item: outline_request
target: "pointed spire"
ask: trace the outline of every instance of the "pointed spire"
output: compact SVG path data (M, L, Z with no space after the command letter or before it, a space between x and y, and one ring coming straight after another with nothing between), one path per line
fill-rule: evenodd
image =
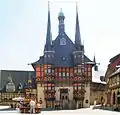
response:
M61 11L62 13L62 8L60 9Z
M63 12L62 11L62 7L58 15L59 25L59 34L63 34L65 30L65 29L64 25L65 27L64 22L65 17Z
M94 56L93 61L96 65L96 62L95 53Z
M94 66L94 70L97 71L98 71L98 65L97 64L99 63L96 63L95 53L94 56L94 60L93 58Z
M76 3L76 24L75 37L75 44L81 45L81 41L80 30L79 23L78 12L77 1Z
M50 14L50 9L49 0L48 2L48 17L47 30L46 40L45 51L50 51L51 50L52 40L51 27Z

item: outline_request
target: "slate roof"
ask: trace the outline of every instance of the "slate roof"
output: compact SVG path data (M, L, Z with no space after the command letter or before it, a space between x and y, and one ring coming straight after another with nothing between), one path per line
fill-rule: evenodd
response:
M56 39L55 39L53 43L54 47L55 55L54 66L57 67L62 67L60 66L65 67L72 67L73 65L72 53L74 48L74 44L73 43L66 34L62 35L58 35ZM66 45L60 45L60 39L62 38L66 39Z
M31 73L32 77L33 80L35 76L35 72L33 71L23 71L9 70L1 70L0 73L0 89L3 90L4 90L5 87L8 80L8 77L11 76L12 80L15 85L16 89L19 83L21 83L24 87L25 83L27 83L29 72ZM36 83L32 84L35 85L35 84Z
M80 31L78 15L78 11L77 10L76 18L76 22L75 39L75 43L73 43L67 35L64 30L65 30L64 27L64 17L65 19L64 15L61 15L59 19L59 33L55 40L51 43L52 38L51 37L51 27L50 16L50 12L48 9L48 24L47 29L46 42L44 50L45 48L46 50L44 51L54 51L55 53L46 52L49 57L48 56L45 60L44 57L45 56L41 56L39 60L31 64L35 70L34 65L39 64L41 65L46 63L48 62L48 64L50 59L52 61L49 63L53 64L54 67L72 67L74 66L74 62L75 62L73 59L73 52L75 49L76 45L79 47L81 47L82 43L81 45L81 40ZM86 56L84 56L85 63L86 62L93 62ZM64 46L62 43L62 45L60 44L63 38L64 42L65 40L64 44L65 42ZM48 49L46 49L46 45L48 47L49 47ZM54 56L54 60L53 58L52 56ZM50 44L51 44L51 47L50 48ZM51 48L52 48L53 49L49 49ZM77 49L76 51L78 51ZM50 57L51 55L51 59ZM47 61L45 61L46 59ZM45 52L44 53L45 55Z
M109 76L111 77L119 73L120 73L120 68L119 68Z
M113 63L116 59L120 58L120 54L119 54L115 56L110 59L110 62Z
M65 33L64 36L63 36L58 35L57 37L53 42L54 50L55 52L53 64L54 67L73 67L74 65L73 61L73 57L72 53L74 50L74 44ZM41 56L38 61L35 62L31 64L34 68L34 65L39 64L41 65L44 64L44 56ZM61 46L60 44L60 40L62 36L63 37L66 39L66 45ZM84 57L85 62L94 62L92 61L91 61L85 54Z

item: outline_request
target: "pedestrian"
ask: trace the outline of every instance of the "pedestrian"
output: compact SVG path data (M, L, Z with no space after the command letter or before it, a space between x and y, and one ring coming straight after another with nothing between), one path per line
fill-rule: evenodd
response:
M19 110L20 104L18 103L17 102L16 107L17 112L20 112L20 108Z
M36 104L34 100L32 99L31 98L30 105L30 113L35 113L35 106Z
M93 109L97 108L96 107L96 100L95 98L94 103Z

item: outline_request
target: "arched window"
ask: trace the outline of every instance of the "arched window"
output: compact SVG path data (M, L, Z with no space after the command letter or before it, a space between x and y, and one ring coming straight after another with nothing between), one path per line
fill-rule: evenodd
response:
M115 92L113 92L113 104L115 104Z
M101 98L101 103L103 100L103 95Z
M61 38L60 41L60 45L66 45L66 39L65 38Z
M117 94L117 104L120 104L120 91L118 91Z

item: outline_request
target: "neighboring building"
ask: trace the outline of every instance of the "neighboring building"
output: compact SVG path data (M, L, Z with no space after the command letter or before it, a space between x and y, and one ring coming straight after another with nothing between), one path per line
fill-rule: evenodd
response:
M105 77L105 81L107 81L109 77L112 73L116 71L118 65L120 65L120 54L117 55L112 58L111 58L109 62L110 62L108 65L107 72L106 70Z
M110 99L110 104L114 107L119 106L120 108L120 68L118 69L114 72L113 72L109 78L108 87L108 88L110 92L108 93L112 93L110 95L110 98L107 99Z
M106 82L100 80L100 77L105 75L105 72L101 70L93 72L92 80L91 87L91 91L90 89L91 93L90 91L91 96L90 97L90 101L91 105L94 104L94 100L96 100L97 103L95 104L101 104L101 103L103 100L105 104L107 100L107 99L105 91L106 83Z
M53 108L57 106L63 107L61 108L64 109L68 109L88 107L90 106L90 85L92 82L92 68L94 65L97 70L96 62L90 60L84 53L84 46L81 42L80 30L79 25L78 15L78 11L77 10L76 19L75 42L74 44L67 35L65 31L65 26L64 21L65 17L63 12L61 11L58 16L59 24L59 30L58 35L55 40L52 40L51 30L50 13L50 8L48 11L48 23L47 28L46 43L44 49L44 55L40 57L41 58L37 61L31 64L33 67L36 73L37 94L37 96L38 102L41 98L42 100L44 109L45 108Z
M31 87L36 88L34 77L35 76L35 72L33 71L24 71L8 70L1 70L0 73L0 90L1 88L0 93L0 104L3 105L13 104L16 102L11 100L13 99L11 98L18 97L21 95L24 95L25 94L25 90L24 89L28 90L27 89L26 85L27 86L28 85L27 81L29 80L29 76L32 76L32 82L33 86Z
M110 59L110 64L108 66L105 76L105 80L107 83L106 88L107 100L107 104L108 106L112 106L114 107L118 106L119 103L120 105L120 98L119 100L120 92L120 74L119 70L120 72L119 66L120 68L119 64L120 66L120 54L117 55Z
M101 104L102 101L106 102L107 98L106 100L105 88L106 84L104 83L91 82L93 83L91 84L91 88L90 92L91 90L90 95L91 93L90 100L90 104L93 105L95 100L96 100L97 103L95 104Z

